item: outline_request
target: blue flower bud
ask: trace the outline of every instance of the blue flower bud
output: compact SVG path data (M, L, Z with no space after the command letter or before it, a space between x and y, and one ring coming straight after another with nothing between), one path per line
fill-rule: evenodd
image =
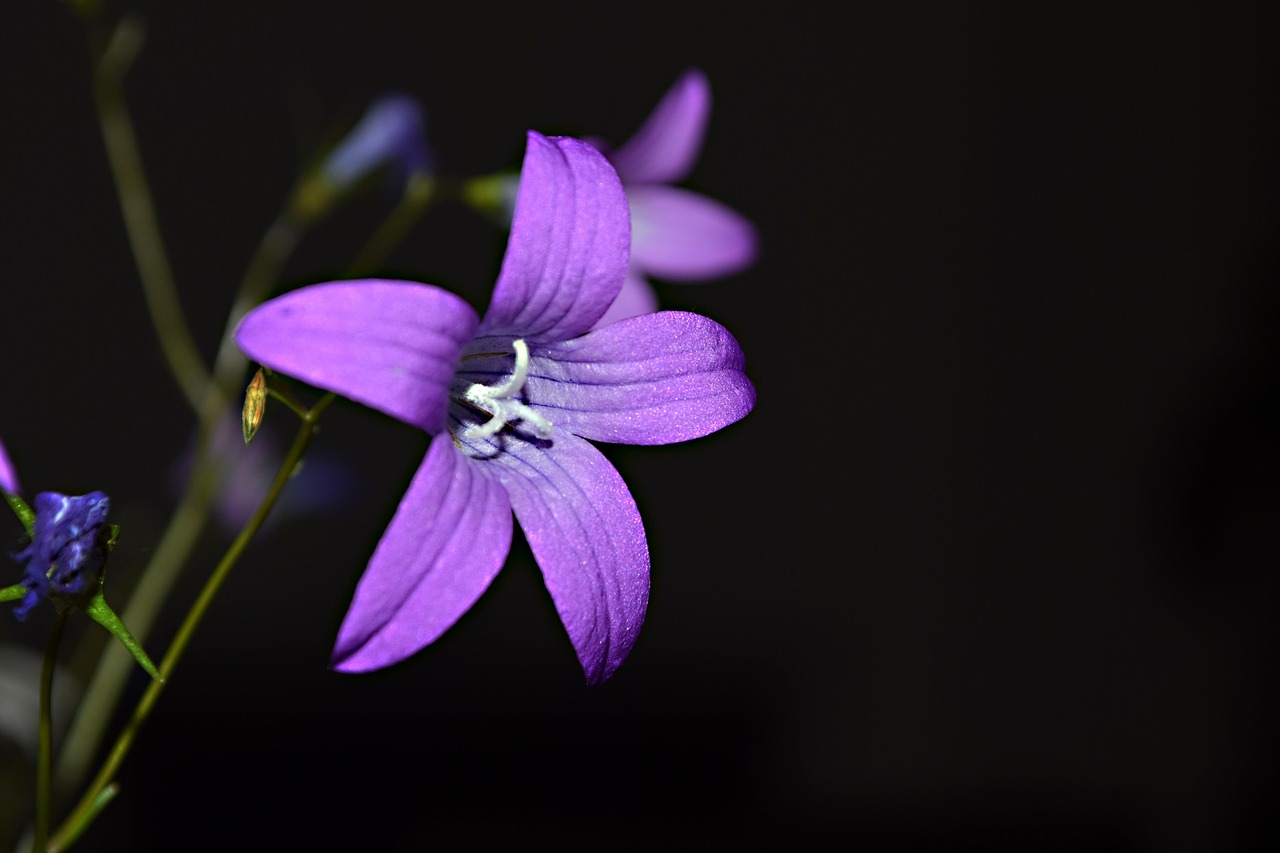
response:
M27 562L23 582L28 592L14 613L20 621L46 592L62 596L77 596L93 590L107 556L107 544L100 536L105 526L110 501L104 493L96 491L80 496L69 496L52 492L39 493L35 499L35 523L31 541L27 548L15 555L17 560Z

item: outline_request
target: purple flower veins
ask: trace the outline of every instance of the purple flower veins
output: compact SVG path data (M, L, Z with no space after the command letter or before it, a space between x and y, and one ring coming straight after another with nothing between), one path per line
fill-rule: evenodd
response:
M27 593L14 613L21 621L37 601L48 592L70 596L87 592L90 583L96 583L107 555L106 544L98 537L106 522L109 500L103 492L97 491L79 496L71 496L46 491L36 495L34 505L35 521L32 539L27 548L15 555L16 560L27 562L22 584L27 587Z
M367 671L399 662L434 641L472 606L500 570L510 549L514 517L519 521L589 683L602 683L622 664L633 646L646 613L649 585L649 554L642 522L627 485L591 441L658 445L704 436L744 417L754 405L756 391L744 372L742 350L726 329L702 316L680 312L650 313L589 332L618 294L626 274L630 236L627 201L615 170L595 148L572 138L549 138L530 131L509 241L489 308L482 319L460 297L428 284L385 280L334 282L301 288L263 304L244 317L235 339L248 357L277 371L341 394L420 428L432 436L426 455L372 556L339 631L332 664L342 671Z

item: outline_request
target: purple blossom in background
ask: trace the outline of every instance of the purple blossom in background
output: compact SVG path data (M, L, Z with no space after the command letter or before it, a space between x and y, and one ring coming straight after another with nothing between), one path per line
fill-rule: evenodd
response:
M413 174L427 172L433 168L432 157L426 142L425 125L421 108L414 97L402 94L390 94L372 102L359 122L328 155L321 168L323 178L339 190L346 190L372 172L384 166L391 167L395 186L402 187Z
M0 490L10 493L19 493L20 487L16 472L7 454L3 442L0 442Z
M27 548L15 555L16 559L27 563L22 583L27 587L27 593L14 613L21 621L41 597L50 590L60 595L76 595L85 591L88 583L95 582L107 556L106 544L98 537L106 522L109 500L103 492L97 491L80 496L69 496L52 492L44 492L36 495L34 504L35 522L31 541Z
M219 424L212 434L211 454L219 460L213 509L220 526L228 533L237 534L250 519L266 495L285 455L271 426L266 424L249 445L244 443L239 412ZM339 461L324 456L323 449L310 454L295 472L264 522L264 531L287 520L340 510L354 486L353 472ZM177 459L170 472L170 486L175 494L181 494L187 487L196 455L196 443L194 438L190 447Z
M647 277L680 283L705 281L739 272L754 263L759 246L755 227L738 212L706 196L670 185L686 179L700 152L710 115L711 89L704 72L690 68L676 81L636 133L615 150L597 142L615 167L624 184L630 206L632 226L631 255L626 280L616 301L596 325L601 326L622 318L655 311L658 303Z
M490 306L482 319L461 298L431 285L381 279L307 286L262 304L243 319L235 338L250 359L384 412L433 435L426 455L368 563L339 632L332 663L341 671L367 671L397 663L435 640L472 606L504 565L512 538L512 512L519 521L589 683L602 683L626 660L644 620L649 590L649 551L638 509L619 473L588 440L655 445L702 437L746 416L756 401L738 344L724 328L700 315L668 311L634 318L586 334L615 299L625 277L630 239L627 202L616 172L596 149L579 141L530 132L508 245Z

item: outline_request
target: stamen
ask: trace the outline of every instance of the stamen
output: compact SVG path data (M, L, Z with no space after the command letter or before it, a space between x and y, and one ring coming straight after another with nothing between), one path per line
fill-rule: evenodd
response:
M518 421L528 424L536 436L543 439L551 438L552 424L542 415L515 397L523 388L528 376L530 357L526 341L516 338L512 343L515 354L515 365L512 373L501 385L491 386L474 383L465 392L465 399L476 407L492 415L486 423L469 427L462 434L469 440L479 440L491 437L509 424Z

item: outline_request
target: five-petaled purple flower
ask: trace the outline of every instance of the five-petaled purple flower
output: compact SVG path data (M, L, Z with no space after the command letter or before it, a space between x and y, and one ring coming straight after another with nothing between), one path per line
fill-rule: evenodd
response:
M702 437L746 416L756 400L739 345L724 328L703 316L679 312L649 313L587 333L612 303L626 275L629 239L627 200L615 171L595 148L577 140L530 132L507 250L489 307L482 320L461 298L431 285L378 279L307 286L262 304L243 319L235 338L250 359L420 427L432 436L426 456L369 561L339 632L332 663L341 671L365 671L397 663L435 640L471 607L503 566L512 539L512 511L518 519L589 683L602 683L622 664L635 642L648 603L650 555L636 503L616 470L588 440L655 445Z
M0 490L13 494L20 491L19 482L13 465L6 452L3 442L0 442Z
M618 319L657 310L656 296L647 280L649 276L676 283L704 281L742 271L756 260L758 241L754 226L740 214L721 203L692 191L671 186L687 177L699 153L710 116L711 90L704 72L690 68L676 81L636 133L627 142L612 150L597 142L615 167L624 184L630 204L632 227L631 257L626 280L615 303L596 325L603 326Z
M34 504L35 520L30 545L14 557L27 563L22 583L27 587L27 592L14 614L21 620L47 591L68 596L85 593L90 583L96 583L107 556L107 545L100 536L106 522L109 500L104 493L97 491L79 496L70 496L52 492L37 493Z

